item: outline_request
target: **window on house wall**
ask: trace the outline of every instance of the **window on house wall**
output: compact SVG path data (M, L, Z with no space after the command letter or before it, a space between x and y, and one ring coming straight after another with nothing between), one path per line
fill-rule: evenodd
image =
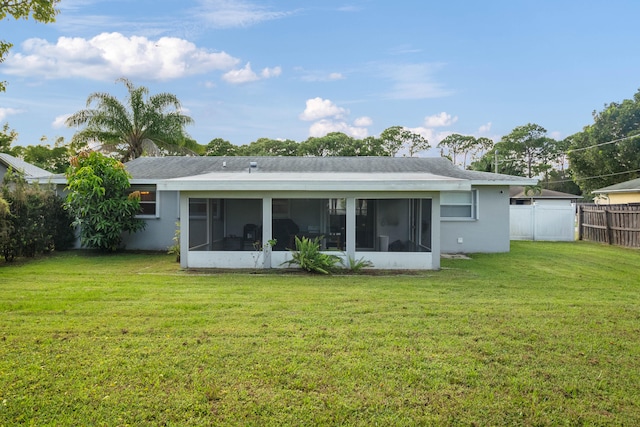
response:
M155 186L144 186L132 185L129 190L129 194L135 191L140 191L140 200L141 212L138 216L149 217L158 217L157 202L157 194Z
M444 220L469 220L478 218L477 205L477 190L472 190L467 192L442 192L440 201L441 217Z

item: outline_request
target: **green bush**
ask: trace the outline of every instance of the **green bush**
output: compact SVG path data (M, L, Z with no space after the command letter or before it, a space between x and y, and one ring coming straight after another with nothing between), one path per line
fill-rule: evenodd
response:
M88 154L84 153L72 159L71 166L67 171L68 191L66 206L75 218L74 225L80 226L80 234L81 244L86 247L99 249L105 251L114 251L121 248L122 242L122 232L132 233L143 229L147 223L135 217L140 213L140 196L139 192L128 193L130 176L121 162L98 153L93 152Z
M304 270L313 273L328 274L335 270L341 259L335 255L322 253L320 250L320 236L313 239L305 237L300 238L296 236L295 241L296 250L290 250L292 255L292 259L283 263L290 266L297 265Z
M35 184L29 185L21 174L10 169L5 175L2 187L3 208L0 214L0 250L6 261L10 261L20 256L32 257L36 255L54 250L66 250L72 245L75 239L69 214L64 210L62 199L56 195L52 187Z

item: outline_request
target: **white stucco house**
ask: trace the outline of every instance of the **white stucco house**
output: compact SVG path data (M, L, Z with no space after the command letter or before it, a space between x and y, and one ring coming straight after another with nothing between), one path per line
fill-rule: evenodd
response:
M509 187L513 185L534 185L536 180L514 176L462 170L444 158L340 157L142 157L124 164L132 177L132 190L142 191L143 218L147 221L146 230L124 237L128 249L163 250L170 246L179 220L181 263L184 268L278 268L291 257L288 248L293 248L295 236L319 237L323 249L344 257L363 258L372 262L377 269L439 269L441 253L509 252ZM271 250L261 251L265 243L273 239L278 241Z

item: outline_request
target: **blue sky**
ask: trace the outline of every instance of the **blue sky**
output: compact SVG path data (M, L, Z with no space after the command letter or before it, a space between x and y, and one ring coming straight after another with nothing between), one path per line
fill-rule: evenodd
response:
M2 20L2 37L15 45L6 61L0 65L0 79L9 81L7 93L0 93L0 124L7 123L19 133L18 145L38 144L41 137L70 139L74 131L63 126L65 117L83 107L90 92L108 92L124 100L126 89L114 81L123 76L156 92L175 93L195 123L186 129L201 145L219 137L241 146L262 137L300 141L337 130L359 138L378 135L389 126L402 125L426 136L433 147L447 134L458 133L489 137L497 141L517 126L534 122L546 128L551 136L560 139L579 131L592 122L591 113L609 103L631 98L640 86L640 33L637 29L640 3L634 0L582 1L557 0L433 1L343 0L302 1L290 0L61 0L57 23L47 25L28 21Z

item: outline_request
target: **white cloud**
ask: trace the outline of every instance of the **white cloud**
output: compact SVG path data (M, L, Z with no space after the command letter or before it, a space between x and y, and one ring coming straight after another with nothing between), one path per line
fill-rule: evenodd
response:
M444 127L449 126L458 121L458 116L453 117L449 114L445 112L440 113L435 115L425 117L425 121L424 122L426 127L430 128L435 127Z
M229 69L240 61L224 52L213 52L197 47L189 41L173 37L164 37L154 40L138 36L127 37L119 33L103 33L90 39L62 37L54 44L42 39L32 38L22 44L23 52L10 55L4 65L6 74L38 75L48 78L66 78L81 77L96 80L110 80L124 75L130 78L140 77L157 80L165 80Z
M381 71L384 77L392 81L392 85L391 90L387 93L387 97L394 99L420 99L444 97L449 95L453 92L444 88L442 84L434 80L433 74L442 67L442 64L422 63L416 64L401 64L385 65L381 67Z
M312 121L330 117L333 117L339 119L350 113L346 108L339 107L329 100L317 97L306 100L306 107L303 113L298 117L302 120L307 121Z
M427 139L432 148L437 146L442 140L454 132L448 131L442 131L438 132L434 129L420 126L422 127L408 128L407 129L422 136Z
M346 78L345 75L339 72L327 72L323 70L306 70L301 67L295 67L294 70L300 74L300 80L307 82L328 82L342 80Z
M364 116L354 120L354 125L360 127L365 127L373 125L373 121L370 117Z
M306 100L306 107L303 113L300 114L299 119L306 121L313 121L309 129L309 136L316 137L320 137L332 132L341 132L358 139L365 138L369 133L367 127L372 125L373 121L370 117L364 116L354 119L353 124L349 124L346 119L349 114L349 110L341 107L329 100L317 97Z
M279 77L281 75L282 71L281 67L275 67L271 68L264 68L261 72L261 76L266 79L275 77Z
M310 126L309 135L313 137L321 137L333 132L341 132L358 139L364 138L368 136L368 130L364 127L350 125L343 121L336 121L328 119L323 119L314 123Z
M259 80L258 76L251 68L250 63L247 63L244 68L240 69L235 69L228 72L223 75L222 79L228 82L228 83L237 84L245 83L254 81Z
M8 116L18 114L22 112L23 111L12 108L8 108L0 107L0 121L4 121Z
M222 28L245 27L257 24L261 22L278 19L291 15L291 12L273 11L254 3L240 0L200 0L200 5L195 14L199 19L203 19L208 23L217 28Z
M57 116L52 123L52 127L56 129L65 128L66 126L66 120L72 115L70 114L66 114L58 116Z
M281 73L281 67L265 68L261 71L260 76L253 71L249 62L241 69L235 69L223 74L222 79L232 84L241 84L279 76Z
M549 137L556 140L562 140L563 138L562 133L558 131L553 131L549 133Z
M479 127L478 132L478 133L483 134L489 133L491 129L492 125L492 122L489 122Z

